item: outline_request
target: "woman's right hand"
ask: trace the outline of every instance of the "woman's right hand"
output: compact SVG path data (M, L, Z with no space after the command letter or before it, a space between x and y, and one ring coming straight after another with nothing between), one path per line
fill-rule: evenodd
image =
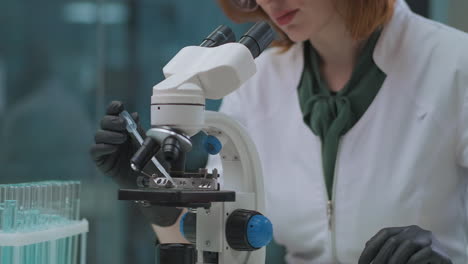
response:
M138 174L131 169L130 164L130 160L139 147L137 143L129 134L126 130L126 125L125 120L118 115L125 110L123 103L119 101L112 101L107 108L106 115L101 119L100 128L95 135L95 143L91 148L91 155L98 168L105 174L111 177L123 188L132 188L136 187L136 179ZM132 116L138 126L139 133L144 137L144 132L139 123L138 113L133 113Z
M126 124L124 119L118 115L124 110L123 102L118 101L112 101L108 107L105 114L100 123L101 128L95 133L95 143L91 148L91 154L94 161L100 170L105 174L110 176L118 183L121 188L137 188L136 180L139 174L131 169L130 164L130 160L139 147L139 143L130 136L126 129ZM166 227L174 225L177 221L183 210L173 207L168 207L145 203L138 206L140 210L147 219L151 223L161 227ZM142 137L146 137L144 131L140 126L137 113L133 113L132 116L137 125L137 129ZM144 169L147 169L152 166L148 166Z

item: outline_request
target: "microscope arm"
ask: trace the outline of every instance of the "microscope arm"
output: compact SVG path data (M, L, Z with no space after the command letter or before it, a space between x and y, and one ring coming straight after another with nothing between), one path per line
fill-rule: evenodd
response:
M259 156L252 140L243 126L228 116L222 113L207 111L205 114L205 121L206 127L204 130L208 135L215 136L222 144L222 148L220 154L223 172L222 178L224 181L221 189L228 190L236 190L236 201L227 203L214 203L208 215L203 208L198 209L197 216L197 250L204 251L219 252L219 263L228 264L234 263L251 264L265 263L265 247L255 251L241 251L233 250L227 240L226 225L227 220L231 213L240 208L265 213L265 206L264 189L261 165ZM220 232L213 232L213 230L220 230Z
M255 204L255 209L262 213L265 211L265 206L263 177L260 159L254 143L244 127L239 123L224 113L209 111L205 111L205 133L216 137L223 145L220 155L223 172L223 189L233 189L242 192L252 192L258 194Z

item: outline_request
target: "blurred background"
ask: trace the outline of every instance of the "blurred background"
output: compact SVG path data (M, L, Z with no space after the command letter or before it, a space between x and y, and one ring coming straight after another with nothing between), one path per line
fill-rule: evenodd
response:
M88 236L88 264L154 263L154 247L155 237L149 225L143 221L138 212L129 203L117 201L117 185L96 170L88 153L93 137L107 104L112 100L122 100L130 111L139 111L144 128L149 128L150 97L153 85L162 80L161 68L184 46L197 44L219 24L228 24L240 36L250 25L235 25L226 19L214 0L194 1L178 0L0 0L0 184L53 179L75 179L83 182L81 215L90 221L90 232ZM468 32L468 0L407 0L413 9L421 14ZM195 169L204 165L205 156L196 148L190 155L190 168ZM282 249L276 245L269 247L269 264L281 263ZM212 101L208 103L208 109L217 109L220 102Z

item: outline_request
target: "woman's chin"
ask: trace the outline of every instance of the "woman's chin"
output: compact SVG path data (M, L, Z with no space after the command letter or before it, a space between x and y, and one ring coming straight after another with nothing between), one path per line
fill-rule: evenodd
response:
M295 25L291 25L284 29L283 30L291 41L296 42L301 42L305 41L309 39L308 36L310 35L310 31L309 33L302 32L299 28L294 26Z
M308 37L304 36L300 36L292 34L288 34L289 39L293 42L296 43L300 42L304 42L304 41L308 40Z

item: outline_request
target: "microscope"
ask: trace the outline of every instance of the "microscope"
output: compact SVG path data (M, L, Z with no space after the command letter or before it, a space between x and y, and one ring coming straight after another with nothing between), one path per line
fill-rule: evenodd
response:
M254 144L244 127L223 113L205 111L205 99L220 99L237 89L256 73L255 58L270 45L274 37L273 31L267 23L261 22L254 25L237 43L233 32L227 26L220 26L204 40L200 46L191 46L183 48L163 69L166 79L153 87L153 94L151 98L151 127L146 134L146 138L131 160L131 168L140 173L147 163L157 154L169 165L167 170L158 166L161 173L143 176L138 179L139 189L119 189L119 199L189 209L181 218L181 232L191 244L159 244L160 264L265 264L265 247L272 239L273 228L271 223L262 213L265 209L264 187L260 160ZM209 171L203 167L196 173L185 171L186 154L192 149L191 137L202 131L207 135L204 145L205 150L212 155L220 155L222 168Z

